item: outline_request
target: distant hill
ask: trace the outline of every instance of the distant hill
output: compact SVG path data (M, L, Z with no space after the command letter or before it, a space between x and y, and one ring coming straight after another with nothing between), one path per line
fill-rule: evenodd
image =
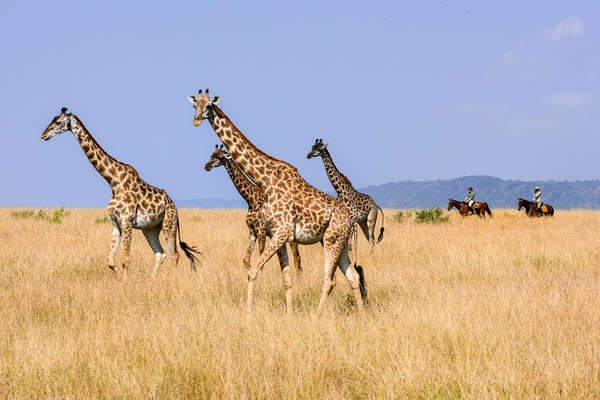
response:
M600 209L600 180L582 181L532 181L504 180L489 176L468 176L449 180L421 181L405 181L369 186L357 190L371 195L380 206L387 208L418 208L447 207L448 197L463 200L469 186L473 186L475 190L476 200L486 201L492 209L499 208L516 208L517 198L522 197L530 200L533 194L533 190L536 185L541 187L544 201L550 203L558 209L579 208ZM247 208L246 202L240 197L233 199L222 199L216 198L176 200L176 205L181 208L204 208L208 209L221 208ZM329 194L333 194L332 188Z
M215 209L247 209L247 204L241 197L234 199L211 198L195 199L191 199L175 200L174 202L178 208L192 208Z
M463 200L469 186L473 186L476 196L476 200L486 201L492 209L497 208L516 208L518 196L530 200L533 194L533 190L536 185L541 187L543 200L551 204L558 209L581 208L600 209L600 180L580 181L532 181L504 180L489 176L467 176L449 180L423 181L405 181L365 187L358 190L372 196L379 205L386 208L419 208L446 207L448 203L448 198Z

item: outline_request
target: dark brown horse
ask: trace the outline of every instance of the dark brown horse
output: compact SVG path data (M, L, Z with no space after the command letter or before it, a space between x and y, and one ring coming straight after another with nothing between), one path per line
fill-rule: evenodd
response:
M466 216L474 214L484 218L485 218L486 211L490 217L492 217L492 213L490 208L486 202L475 202L473 207L469 207L467 203L463 201L453 200L455 199L449 199L448 208L448 212L454 207L458 210L461 216Z
M522 198L518 198L518 208L519 212L523 207L526 213L529 217L554 216L554 209L550 204L543 203L541 209L538 209L536 203Z

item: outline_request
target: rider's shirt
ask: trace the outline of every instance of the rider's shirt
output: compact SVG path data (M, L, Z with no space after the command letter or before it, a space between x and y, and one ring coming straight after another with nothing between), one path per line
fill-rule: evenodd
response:
M534 193L533 200L534 202L538 203L542 201L541 195L541 191L538 191Z
M464 201L468 203L472 202L474 199L474 192L469 192L466 197Z

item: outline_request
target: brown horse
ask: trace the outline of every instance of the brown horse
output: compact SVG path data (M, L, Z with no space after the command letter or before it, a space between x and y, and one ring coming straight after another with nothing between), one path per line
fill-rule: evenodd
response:
M454 207L458 210L461 216L466 216L475 214L481 217L485 218L486 211L491 218L493 216L490 208L486 202L475 202L473 207L469 207L467 203L463 201L459 201L454 199L449 199L448 208L448 212Z
M554 209L551 205L544 203L542 204L542 208L538 209L536 203L522 198L518 198L518 208L519 212L523 207L526 213L529 217L554 216Z

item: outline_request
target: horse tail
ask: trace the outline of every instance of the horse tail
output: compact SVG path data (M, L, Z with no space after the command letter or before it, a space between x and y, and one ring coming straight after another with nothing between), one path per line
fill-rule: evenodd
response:
M365 306L368 306L368 300L367 296L366 283L364 275L364 271L362 266L355 264L354 263L354 267L357 272L359 276L359 289L360 287L361 296Z
M377 207L380 213L381 211L382 220L382 224L379 235L377 240L378 244L383 238L384 232L384 214L382 209L378 206Z
M484 202L484 204L486 208L486 210L489 216L492 217L493 215L491 209L487 203L488 202Z
M199 262L198 258L194 255L196 254L200 255L201 253L194 246L190 246L186 243L182 241L180 231L179 215L177 215L177 234L179 238L179 244L182 250L187 257L190 261L192 270L196 271L196 262Z

